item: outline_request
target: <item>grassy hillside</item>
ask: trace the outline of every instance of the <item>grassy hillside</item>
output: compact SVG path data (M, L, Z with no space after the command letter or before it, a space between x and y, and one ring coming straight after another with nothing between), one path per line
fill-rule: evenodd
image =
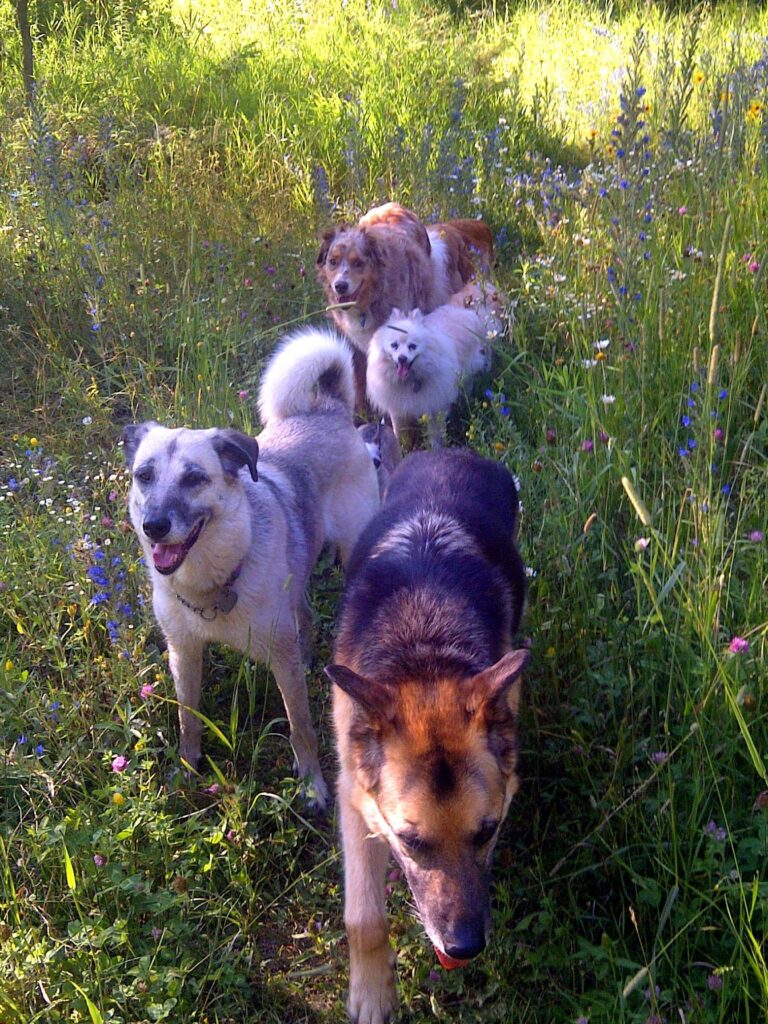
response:
M0 1018L3 1024L341 1022L347 970L335 822L306 819L292 771L282 705L270 674L221 649L207 660L205 773L190 782L179 776L174 694L135 539L125 520L128 482L118 442L124 422L153 417L171 425L259 427L253 398L264 358L289 324L325 316L314 269L319 230L391 197L413 206L424 219L483 215L497 236L496 282L509 295L508 332L498 344L492 373L450 418L451 439L501 460L522 478L522 547L531 582L526 630L534 647L522 731L523 781L495 859L492 944L466 971L440 972L395 871L389 881L404 1019L473 1022L759 1022L768 1013L768 924L767 421L768 14L757 4L665 11L651 4L530 3L496 8L322 0L34 5L37 100L26 112L12 4L0 0L0 566ZM326 664L343 575L325 560L312 581L317 630L310 691L328 777L334 772Z

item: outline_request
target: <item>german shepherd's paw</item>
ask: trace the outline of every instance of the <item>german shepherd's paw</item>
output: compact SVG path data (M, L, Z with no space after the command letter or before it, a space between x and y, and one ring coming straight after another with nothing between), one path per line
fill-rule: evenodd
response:
M391 1020L397 1009L396 977L393 965L393 953L388 944L381 952L368 953L356 958L357 962L352 964L349 995L347 1008L350 1019L354 1024L386 1024Z

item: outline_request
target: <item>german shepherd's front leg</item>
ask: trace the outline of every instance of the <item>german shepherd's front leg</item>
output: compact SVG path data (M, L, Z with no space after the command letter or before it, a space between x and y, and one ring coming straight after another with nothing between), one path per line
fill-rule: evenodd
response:
M338 795L340 810L344 860L345 888L345 922L350 954L350 983L347 1007L350 1018L356 1024L386 1024L397 1007L396 980L394 966L394 953L389 942L384 896L386 870L389 858L388 843L372 835L359 812L351 805L348 793L340 791Z
M201 741L202 727L200 719L195 713L199 709L202 679L203 652L204 644L193 636L184 636L183 639L168 637L169 666L174 681L179 710L180 737L179 748L180 757L193 769L197 769L201 754Z

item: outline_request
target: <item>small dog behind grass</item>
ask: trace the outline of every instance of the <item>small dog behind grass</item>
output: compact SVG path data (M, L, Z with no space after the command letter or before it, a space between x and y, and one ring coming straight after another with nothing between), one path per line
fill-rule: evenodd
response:
M181 758L195 768L201 755L200 703L204 646L209 642L224 643L270 665L284 701L297 768L311 803L320 810L327 804L328 790L319 765L316 736L311 722L302 659L311 649L311 613L305 594L309 576L324 544L336 546L345 562L362 529L379 506L378 482L371 458L351 419L354 395L350 354L344 343L326 331L305 330L287 339L269 363L260 386L259 407L265 427L258 440L231 429L169 429L152 421L128 426L123 431L125 457L133 473L128 508L143 549L152 585L154 612L166 638L179 707Z

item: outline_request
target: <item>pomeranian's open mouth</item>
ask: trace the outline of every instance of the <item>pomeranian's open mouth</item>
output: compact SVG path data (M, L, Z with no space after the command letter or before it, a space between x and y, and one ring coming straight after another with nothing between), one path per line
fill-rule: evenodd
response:
M180 567L200 535L206 521L203 516L195 525L187 537L183 542L176 544L153 543L151 548L154 567L163 575L170 575Z
M396 365L398 379L402 381L407 379L411 370L413 363L404 363L398 362Z

